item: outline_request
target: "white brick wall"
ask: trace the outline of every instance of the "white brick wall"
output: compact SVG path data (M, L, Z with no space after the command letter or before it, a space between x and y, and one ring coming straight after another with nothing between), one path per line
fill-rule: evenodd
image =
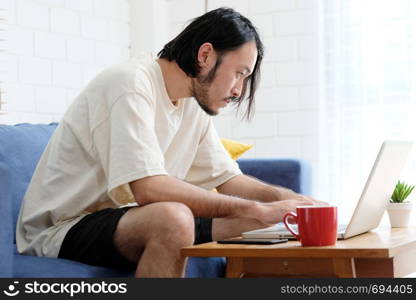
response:
M62 35L53 33L43 32L36 32L34 39L34 50L35 48L34 56L47 59L65 59L66 49L66 44L65 46L66 40Z
M175 23L179 22L183 23L199 15L205 11L205 1L185 0L167 0L168 11L170 12L169 21Z
M53 62L53 86L63 87L70 88L76 88L82 86L82 69L80 64L61 62Z
M81 32L82 36L88 39L103 40L107 39L107 35L108 31L107 26L107 22L105 19L97 17L86 15L88 16L82 16L81 21Z
M36 111L40 113L51 114L60 114L65 112L66 106L66 90L63 88L43 88L39 87L35 89L35 93Z
M95 44L93 40L89 40L80 38L71 38L66 40L66 47L67 59L69 62L84 63L90 62L94 60L95 51L94 50Z
M6 115L0 115L0 123L13 124L23 122L42 123L54 121L59 121L66 109L86 83L102 69L107 66L126 59L130 56L129 17L129 6L128 0L0 0L0 8L5 9L3 14L6 18L5 32L0 33L0 38L7 38L6 52L1 59L2 76L4 81L3 88L6 92L2 97L8 103L2 107L9 113Z
M50 13L51 15L51 31L54 32L66 34L71 35L80 35L80 18L78 12L73 11L63 8L52 8Z
M45 5L41 5L34 1L16 0L15 3L16 7L15 9L17 17L17 24L23 27L32 29L45 30L45 31L49 30L50 16L49 7Z
M47 59L32 57L20 57L19 62L18 76L20 84L45 85L52 85L52 67L51 69L52 64L51 60ZM16 100L14 99L7 99L8 103ZM20 101L17 98L16 101Z
M19 112L30 111L35 111L34 88L26 86L21 86L14 84L9 84L4 86L7 91L8 97L21 99L21 101L14 101L9 103L8 109Z
M232 109L224 109L220 115L214 118L216 126L220 136L254 144L253 148L246 153L243 157L293 157L306 159L312 163L314 171L314 179L318 176L318 75L318 0L207 0L208 10L223 6L232 7L249 18L258 29L266 49L262 70L260 87L257 96L255 116L251 123L241 122ZM170 32L169 38L176 36L188 20L204 13L205 0L167 0L170 10L175 12L168 21Z

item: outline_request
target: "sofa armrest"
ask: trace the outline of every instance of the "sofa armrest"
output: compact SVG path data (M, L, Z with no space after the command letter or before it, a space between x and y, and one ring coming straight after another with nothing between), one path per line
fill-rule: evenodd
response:
M288 159L266 158L248 158L237 160L241 170L244 174L252 176L270 184L283 186L301 194L309 195L311 192L312 181L311 174L311 166L307 161L300 159Z
M12 200L11 175L9 170L5 164L0 162L0 277L12 277L13 257L13 242L12 213Z

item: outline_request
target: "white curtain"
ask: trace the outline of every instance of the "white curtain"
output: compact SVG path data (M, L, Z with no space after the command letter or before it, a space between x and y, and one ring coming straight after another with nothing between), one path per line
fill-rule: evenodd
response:
M415 140L416 136L416 0L321 0L320 5L320 62L321 101L320 106L320 197L340 206L340 219L347 220L350 216L367 178L382 141L388 139ZM416 161L413 153L400 179L416 185ZM411 198L416 199L416 194L412 193Z

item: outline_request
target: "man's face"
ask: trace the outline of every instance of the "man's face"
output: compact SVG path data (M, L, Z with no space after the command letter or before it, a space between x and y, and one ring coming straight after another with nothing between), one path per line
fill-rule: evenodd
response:
M219 109L224 107L230 102L232 98L236 98L240 97L244 84L244 80L253 72L257 57L257 50L254 42L247 42L237 50L229 52L222 56L221 61L218 61L218 56L211 59L211 63L201 69L200 74L192 80L191 93L203 110L210 115L218 115Z

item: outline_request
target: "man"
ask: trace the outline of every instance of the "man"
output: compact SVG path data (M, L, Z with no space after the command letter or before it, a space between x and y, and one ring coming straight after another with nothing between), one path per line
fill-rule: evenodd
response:
M178 277L184 274L185 260L180 254L180 248L194 244L235 236L244 231L265 227L280 221L285 213L294 210L297 205L314 204L316 201L283 188L271 186L242 174L237 165L228 155L222 146L209 116L215 115L232 100L238 104L248 101L248 116L253 103L263 50L259 36L250 21L231 9L220 8L195 19L182 33L163 48L157 60L133 59L123 64L112 67L98 75L82 92L68 109L45 150L33 175L20 212L17 229L17 244L19 252L32 255L67 258L95 265L135 270L136 277ZM248 100L243 99L248 85L250 89ZM219 193L212 192L215 187Z

